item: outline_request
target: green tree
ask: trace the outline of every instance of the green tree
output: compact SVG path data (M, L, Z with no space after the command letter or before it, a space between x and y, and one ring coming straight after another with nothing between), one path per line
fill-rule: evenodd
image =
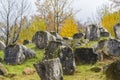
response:
M29 27L27 27L23 29L22 30L20 34L20 36L18 42L23 43L24 40L32 40L32 38L35 33L36 32L42 30L42 31L46 30L46 25L44 20L42 19L39 18L41 17L35 16L31 18L33 19Z

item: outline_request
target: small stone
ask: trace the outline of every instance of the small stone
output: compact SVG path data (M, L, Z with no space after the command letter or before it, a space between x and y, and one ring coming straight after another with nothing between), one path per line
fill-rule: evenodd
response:
M97 67L92 67L90 70L94 72L96 72L96 73L101 71L101 68Z
M35 70L31 68L28 67L24 69L22 73L25 75L31 75L35 73Z
M28 40L24 40L23 43L23 45L28 45L26 44L32 43Z
M0 64L0 75L4 75L4 76L8 74L8 72L5 66L1 63Z
M79 39L85 36L84 35L83 33L77 33L73 35L73 39Z

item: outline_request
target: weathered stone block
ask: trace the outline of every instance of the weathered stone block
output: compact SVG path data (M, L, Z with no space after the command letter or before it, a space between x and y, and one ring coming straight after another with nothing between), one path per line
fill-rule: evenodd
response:
M75 51L74 55L75 53L75 57L76 63L81 64L92 64L96 63L98 59L98 55L93 51L93 48L76 48Z
M60 59L62 66L64 75L65 74L66 75L70 75L74 74L76 66L75 62L74 53L73 55L73 50L69 47L64 47L60 50L62 50L62 55L60 55Z
M46 48L49 42L52 41L56 41L56 40L55 36L51 35L49 32L45 31L40 31L36 32L32 39L32 42L34 42L37 48L42 49Z
M42 80L63 80L63 74L61 64L59 58L55 58L57 59L52 59L43 61L36 64L34 64L34 66L36 69L38 74L41 79Z
M4 53L4 59L5 63L10 64L21 64L25 59L25 55L23 54L22 45L21 47L18 43L17 45L10 45L5 48Z

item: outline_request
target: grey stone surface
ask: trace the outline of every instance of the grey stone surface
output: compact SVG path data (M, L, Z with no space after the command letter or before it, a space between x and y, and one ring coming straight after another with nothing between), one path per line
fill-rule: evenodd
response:
M56 41L56 37L50 34L49 32L45 31L37 31L33 37L32 40L32 42L34 42L37 48L42 49L46 48L49 42L52 41Z
M106 80L120 80L120 61L118 61L120 60L116 61L103 67L104 72L106 76Z
M79 39L85 36L84 35L83 33L77 33L73 35L73 39Z
M36 55L35 51L32 50L23 45L20 46L22 46L23 54L25 55L25 59L34 58L36 57Z
M89 25L86 29L85 38L89 39L90 41L99 40L100 34L100 32L98 26L97 26L93 24L91 25Z
M45 50L45 55L44 59L51 59L59 57L59 56L61 52L61 48L60 48L62 45L62 43L58 41L50 41L46 49Z
M62 66L64 75L65 74L66 75L70 75L74 74L76 66L75 61L75 60L74 56L73 51L70 47L64 47L66 46L62 47L61 51L62 49L62 55L60 55L60 59Z
M103 54L110 56L120 56L120 41L115 39L107 39L109 40L104 40L100 41L95 49L96 52L101 52L101 54L105 53Z
M23 45L17 44L13 44L15 45L10 45L5 48L4 53L4 59L5 63L9 64L13 64L14 65L23 63L25 60L25 59L34 58L36 57L36 53L32 50Z
M120 23L118 23L114 26L114 30L115 36L117 39L120 39Z
M62 41L63 39L58 33L54 32L50 32L52 35L56 37L56 40Z
M102 27L99 28L100 32L100 37L109 37L110 35L108 31Z
M93 48L76 48L74 53L75 55L75 60L77 64L95 64L96 63L98 59L98 55L93 51Z
M56 59L51 59L40 62L36 64L34 64L34 66L36 69L38 74L41 79L42 80L63 80L63 73L61 65L59 58L54 58Z
M18 43L17 45L10 45L5 48L4 53L4 62L8 64L19 64L23 63L23 62L25 59L25 55L23 54L22 45L21 47Z
M29 40L24 40L23 43L23 45L26 45L31 43L31 41Z

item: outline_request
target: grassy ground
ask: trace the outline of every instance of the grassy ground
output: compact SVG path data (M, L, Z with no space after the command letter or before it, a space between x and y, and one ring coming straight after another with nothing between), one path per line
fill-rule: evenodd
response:
M34 69L33 64L41 60L43 56L44 50L40 50L36 49L34 45L33 44L29 45L26 46L36 51L37 55L37 58L33 59L30 59L24 62L23 64L14 66L10 65L7 65L3 63L5 65L9 72L9 74L17 74L13 77L6 77L0 76L0 80L40 80L39 76L36 74L38 73L36 73L32 75L23 75L22 72L26 67L30 67ZM93 65L80 65L76 66L76 71L74 75L64 76L64 80L105 80L105 76L102 71L97 73L95 72L93 72L90 70L91 68L96 66L101 68L101 70L104 65L109 63L109 61L104 61L102 62L98 62L97 64ZM4 54L3 56L3 51L0 51L0 57L2 57L3 59Z

